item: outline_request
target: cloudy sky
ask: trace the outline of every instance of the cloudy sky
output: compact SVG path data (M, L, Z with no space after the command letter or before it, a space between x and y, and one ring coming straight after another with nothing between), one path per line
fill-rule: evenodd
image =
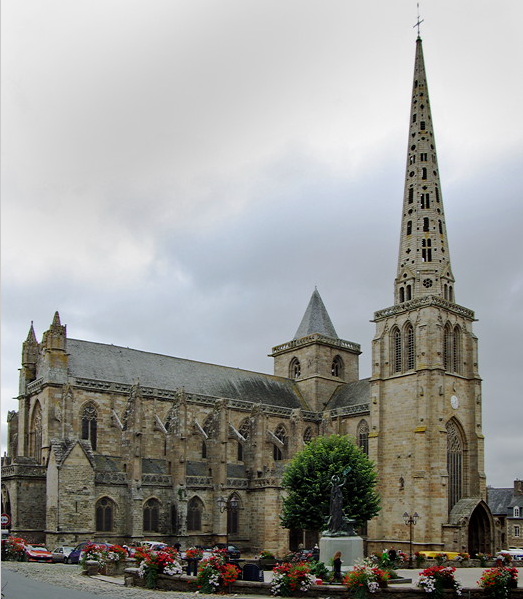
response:
M33 319L39 341L58 309L69 336L271 373L270 348L292 339L316 284L340 337L362 344L361 376L369 376L373 312L393 304L415 44L416 3L412 0L150 0L5 0L2 5L2 429L9 409L15 409L21 346ZM523 358L523 272L521 247L523 168L522 0L430 0L421 3L423 39L457 302L476 311L482 376L487 478L493 486L511 486L515 477L523 478L523 401L520 370Z

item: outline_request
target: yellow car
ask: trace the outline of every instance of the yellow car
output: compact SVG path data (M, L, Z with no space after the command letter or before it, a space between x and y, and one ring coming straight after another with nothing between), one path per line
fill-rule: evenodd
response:
M447 560L451 560L456 559L458 555L459 557L459 552L442 551L420 551L419 554L422 555L427 559L435 559L436 557L444 554L445 555Z

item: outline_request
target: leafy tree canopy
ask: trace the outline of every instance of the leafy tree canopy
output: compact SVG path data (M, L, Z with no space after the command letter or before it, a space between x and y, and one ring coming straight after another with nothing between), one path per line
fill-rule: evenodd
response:
M291 529L324 530L329 512L332 475L340 476L346 468L350 466L343 489L343 507L345 515L358 523L362 523L374 517L380 510L380 500L375 488L377 477L373 464L369 459L348 437L341 435L333 435L326 437L316 437L301 451L296 454L285 470L282 483L287 492L280 517L283 527Z

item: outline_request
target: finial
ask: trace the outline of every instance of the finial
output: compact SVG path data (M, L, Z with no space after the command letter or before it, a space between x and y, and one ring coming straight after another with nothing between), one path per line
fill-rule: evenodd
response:
M417 4L417 23L412 27L417 27L418 38L420 38L420 26L423 21L424 23L424 19L421 19L420 21L419 6L419 1Z

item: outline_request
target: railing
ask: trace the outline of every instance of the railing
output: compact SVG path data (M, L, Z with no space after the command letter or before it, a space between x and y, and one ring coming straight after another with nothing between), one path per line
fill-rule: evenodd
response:
M390 316L394 316L413 309L430 306L437 306L442 307L456 314L471 320L475 319L474 311L444 299L435 295L418 298L380 310L374 313L374 320L380 320Z
M273 347L272 352L274 354L300 347L304 345L316 342L324 343L354 352L361 353L361 348L360 344L340 339L335 339L319 334L313 334Z

